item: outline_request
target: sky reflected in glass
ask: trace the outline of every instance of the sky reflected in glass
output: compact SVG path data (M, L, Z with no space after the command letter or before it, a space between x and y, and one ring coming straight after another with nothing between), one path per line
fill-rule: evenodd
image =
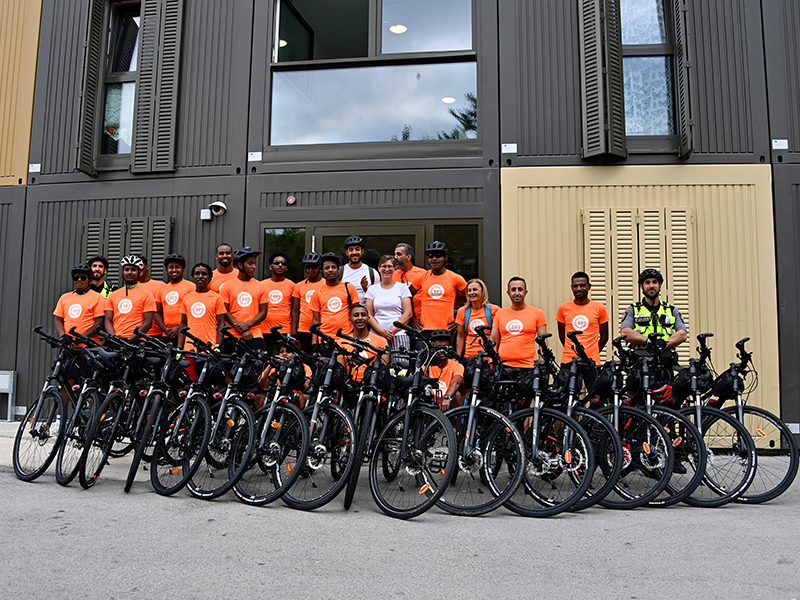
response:
M383 0L382 10L381 41L382 52L386 54L397 53L468 50L472 49L472 0Z

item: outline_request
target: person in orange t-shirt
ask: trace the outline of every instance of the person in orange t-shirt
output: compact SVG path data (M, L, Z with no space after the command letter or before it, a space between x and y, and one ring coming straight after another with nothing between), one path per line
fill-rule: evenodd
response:
M454 306L464 304L467 281L461 276L451 271L446 268L447 254L447 246L441 242L435 241L426 246L426 257L431 268L423 277L420 283L420 288L415 293L420 295L421 309L421 327L427 338L433 330L447 329L453 334L456 328L454 317Z
M295 285L292 296L291 334L300 342L302 350L307 353L311 353L311 334L309 328L313 322L313 317L309 302L318 289L325 284L320 273L320 253L312 252L303 256L303 263L307 278Z
M236 279L238 275L238 271L234 268L232 263L233 257L233 251L231 246L226 243L222 243L217 246L215 253L215 258L219 266L213 272L209 287L212 291L219 293L224 283Z
M469 280L466 291L467 303L459 309L456 315L457 334L456 343L456 352L465 357L476 356L483 348L481 338L475 333L476 327L484 326L489 328L489 335L497 312L500 307L490 303L488 299L488 290L485 283L480 279ZM467 308L470 308L469 323L465 324Z
M192 335L218 348L222 343L223 336L221 330L225 323L226 307L220 295L210 290L209 285L212 275L211 266L204 263L199 263L191 269L191 275L195 285L195 289L184 296L181 305L181 320L179 330L188 327ZM178 348L184 348L187 338L179 332L178 341ZM187 339L190 345L195 346L193 340Z
M53 313L55 329L59 336L65 336L74 326L78 333L91 337L102 329L104 320L106 299L99 293L90 289L91 267L82 263L72 267L71 274L73 281L74 291L63 294L59 299Z
M254 278L259 252L250 247L244 247L235 251L233 261L238 273L237 278L228 282L223 286L220 294L228 312L226 319L233 327L230 331L235 336L243 339L254 350L266 350L260 326L267 313L267 302L263 295L261 283ZM226 343L226 353L233 353L233 343Z
M410 244L404 243L399 243L395 249L394 255L397 262L396 268L393 274L393 279L406 284L410 290L417 290L421 289L421 281L426 271L422 268L414 265L415 255L414 248ZM421 316L421 298L417 293L412 296L413 317L409 323L418 329Z
M140 256L143 265L140 269L139 285L150 292L158 302L158 292L166 284L162 281L152 279L150 275L150 268L146 257ZM159 323L164 324L157 310L154 314L153 323L148 333L151 337L162 337L164 332Z
M525 299L528 292L525 280L520 277L513 277L509 280L507 292L512 302L510 307L503 308L497 311L490 338L497 344L497 351L507 367L526 369L533 368L537 351L536 337L547 333L547 324L544 312L540 309L526 304Z
M309 303L312 313L314 322L321 322L320 331L334 338L340 328L346 331L350 328L349 313L352 306L359 303L358 293L354 286L348 283L338 282L341 260L335 253L323 253L320 262L325 282L312 297ZM312 334L312 345L317 343L317 336ZM326 346L323 352L327 352Z
M352 328L351 337L359 339L379 349L385 349L388 341L382 336L370 332L369 325L369 314L366 308L359 304L354 304L350 312L350 321ZM373 350L359 350L358 356L366 363L359 363L350 359L348 360L350 377L356 381L362 381L367 368L374 360L377 355ZM344 340L341 344L347 351L354 351L357 347L351 342ZM390 354L384 354L382 360L385 364L389 364ZM341 362L345 364L345 357L340 357Z
M295 285L292 281L286 278L286 273L288 269L288 259L284 253L276 252L271 255L269 261L269 268L272 274L270 278L261 282L263 292L268 305L267 315L261 326L263 335L268 353L273 355L276 339L270 332L271 327L282 326L281 333L288 334L291 330L291 319L292 295Z
M183 300L186 294L195 290L195 284L183 279L186 263L185 258L179 254L169 254L164 261L166 271L169 279L168 283L160 288L156 297L157 312L164 326L165 339L176 344L181 324L181 308Z
M140 286L138 282L141 267L143 263L140 258L134 255L129 255L122 259L124 287L110 294L106 302L105 313L105 327L108 332L135 342L140 338L133 333L137 327L144 333L148 332L152 324L156 306L155 300L151 293Z
M455 407L461 405L462 398L459 389L463 383L464 367L460 362L448 358L444 352L438 350L435 355L439 365L432 365L427 368L426 375L431 378L438 379L439 391L441 399L440 408L443 412ZM451 336L449 331L441 329L432 332L430 338L434 346L442 348L450 346Z

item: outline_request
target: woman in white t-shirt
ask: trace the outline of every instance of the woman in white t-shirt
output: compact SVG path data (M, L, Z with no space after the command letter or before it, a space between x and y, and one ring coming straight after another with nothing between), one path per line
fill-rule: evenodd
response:
M370 286L366 293L366 306L370 319L369 323L372 330L389 341L390 348L397 349L402 346L406 348L410 347L408 336L404 332L393 325L394 321L398 321L404 324L408 323L412 316L411 294L406 283L393 281L393 273L396 267L394 256L384 255L379 259L378 268L381 278L380 283Z

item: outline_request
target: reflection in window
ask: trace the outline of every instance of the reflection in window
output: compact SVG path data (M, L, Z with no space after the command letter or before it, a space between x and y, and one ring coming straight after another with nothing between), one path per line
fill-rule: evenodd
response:
M122 72L136 71L138 64L139 29L140 17L129 14L119 16L116 38L109 41L114 44L111 53L111 66L110 71L115 73Z
M277 62L305 60L319 60L364 57L368 56L369 28L369 8L370 0L341 0L321 2L317 0L278 0L276 9L278 21L278 43Z
M434 238L445 243L448 249L448 260L447 267L463 276L467 280L479 277L480 267L479 261L480 249L479 226L475 224L457 224L453 225L434 225ZM426 263L425 268L430 268Z
M671 135L676 134L674 114L674 92L672 76L672 56L643 57L627 56L623 58L626 135Z
M620 7L622 31L622 45L659 44L664 44L668 43L666 25L664 0L620 0Z
M101 153L106 154L126 154L131 152L134 105L135 97L135 83L119 83L106 85L105 105Z
M467 50L472 49L472 0L382 0L381 39L381 49L383 53L425 52Z
M458 63L347 68L273 72L271 145L311 144L405 140L450 139L454 137L476 138L477 134L476 109L476 64L472 62Z
M298 282L306 278L302 260L305 250L305 228L265 228L264 233L263 253L260 259L259 264L262 270L262 280L272 276L267 263L270 256L275 252L284 252L289 263L286 277L294 282Z

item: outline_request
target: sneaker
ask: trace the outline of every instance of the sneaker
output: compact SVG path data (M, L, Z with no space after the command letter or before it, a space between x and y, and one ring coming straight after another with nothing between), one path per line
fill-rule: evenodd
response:
M680 474L686 474L687 470L685 466L684 466L682 462L676 460L673 467L673 473Z
M59 415L51 425L49 431L50 436L54 437L58 435L60 428L61 424L61 420Z

